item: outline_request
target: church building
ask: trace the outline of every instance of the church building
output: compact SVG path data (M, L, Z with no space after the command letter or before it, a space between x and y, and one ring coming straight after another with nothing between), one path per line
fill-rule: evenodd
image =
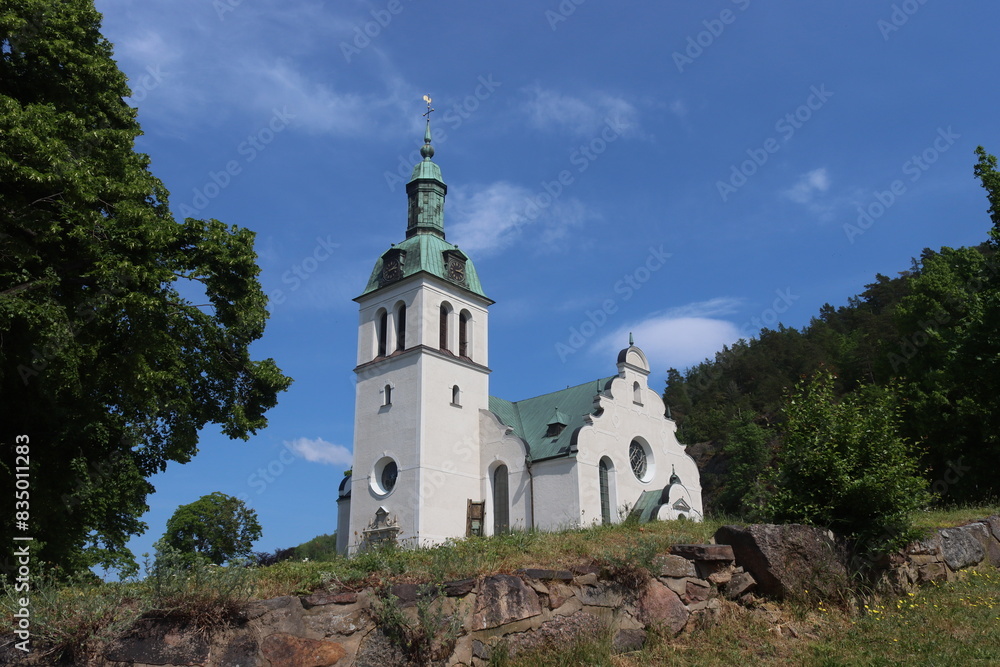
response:
M344 477L338 492L338 551L349 554L386 541L411 546L429 546L451 539L529 529L555 530L621 521L634 512L641 521L703 517L698 467L676 438L676 424L666 416L662 397L647 385L651 367L641 349L631 343L618 354L614 374L572 387L522 400L510 401L489 395L488 333L490 299L486 294L471 258L445 239L444 204L447 188L433 154L429 117L421 157L406 187L408 206L405 239L391 246L378 259L358 302L359 314L355 424L352 473Z

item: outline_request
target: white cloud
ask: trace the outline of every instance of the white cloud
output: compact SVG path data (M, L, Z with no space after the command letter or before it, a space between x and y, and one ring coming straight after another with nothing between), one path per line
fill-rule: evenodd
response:
M807 204L811 203L816 193L826 192L830 186L830 180L825 167L823 168L818 168L801 175L795 185L782 194L796 203Z
M294 453L309 461L338 466L351 466L353 458L351 450L341 445L337 445L326 441L321 438L311 439L302 437L289 441L284 441L284 445Z
M610 123L613 128L624 135L632 134L638 132L637 112L634 106L622 98L602 93L595 94L585 99L543 89L538 85L525 89L529 97L524 107L530 125L541 130L561 129L580 136L592 136L598 134L606 124Z
M652 315L643 320L623 325L595 342L591 351L604 355L611 355L621 349L631 333L637 346L645 352L653 369L662 371L670 367L684 369L714 356L716 352L744 337L737 326L729 321L715 316L734 313L739 301L731 298L719 298L704 302L695 303L665 312Z
M522 186L503 181L499 181L486 186L457 189L449 195L449 239L465 251L481 257L501 252L519 240L530 226L533 239L546 248L552 248L568 235L569 231L589 217L582 203L572 198L554 199L543 191L533 192Z

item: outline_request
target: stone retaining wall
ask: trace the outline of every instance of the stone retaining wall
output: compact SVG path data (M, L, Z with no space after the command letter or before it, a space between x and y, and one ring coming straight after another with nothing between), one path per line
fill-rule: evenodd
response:
M638 587L626 569L616 577L590 564L567 570L532 569L449 582L435 588L414 584L397 584L387 590L323 591L307 596L288 596L251 603L239 624L208 636L196 629L162 620L144 619L87 667L203 666L208 667L308 667L347 666L392 667L419 653L425 663L471 667L487 664L494 650L513 654L546 646L564 646L578 636L609 632L618 651L640 649L653 626L674 634L710 623L723 598L745 604L756 596L781 597L795 590L821 590L819 576L844 570L829 532L803 526L723 527L716 535L717 545L677 545L653 560L652 578ZM1000 515L959 527L945 529L885 559L879 581L896 591L932 581L951 581L960 569L987 563L1000 567ZM391 623L378 625L379 610L395 610ZM430 641L413 640L423 634Z

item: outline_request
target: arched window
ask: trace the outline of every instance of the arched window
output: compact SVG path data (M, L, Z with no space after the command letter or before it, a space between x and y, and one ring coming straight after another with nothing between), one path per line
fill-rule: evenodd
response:
M396 316L396 350L404 350L406 347L406 308L405 304L399 304Z
M633 400L634 404L642 405L642 394L641 387L639 382L634 382L633 387Z
M388 312L383 309L377 317L377 357L384 357L387 352L388 320Z
M448 320L450 309L447 304L443 303L440 307L439 340L439 348L442 350L449 350L448 337Z
M466 311L462 311L459 320L459 349L458 353L460 357L470 357L469 342L469 323L471 319L471 315Z
M452 397L451 404L455 406L461 406L461 393L460 389L458 385L454 385L452 388Z
M600 495L602 524L607 525L612 523L610 488L610 464L606 456L599 461L599 473Z
M386 384L383 391L384 395L383 406L390 406L392 402L391 398L392 388L390 384Z
M495 470L493 476L493 500L494 522L494 534L497 535L505 533L509 531L509 507L508 484L508 469L506 465L500 465Z

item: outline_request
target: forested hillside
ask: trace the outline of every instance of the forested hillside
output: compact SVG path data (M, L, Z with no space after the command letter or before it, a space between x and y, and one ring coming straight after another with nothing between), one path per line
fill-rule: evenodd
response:
M768 492L766 471L770 469L783 443L784 406L793 385L824 367L836 375L835 394L841 399L871 384L889 391L902 411L901 435L917 446L927 481L940 502L980 501L1000 495L1000 478L993 472L1000 457L1000 419L995 408L1000 391L1000 262L996 253L1000 239L1000 181L995 158L980 148L974 172L987 192L992 227L987 241L977 247L927 249L895 277L878 274L865 290L838 309L826 303L803 329L762 330L757 338L739 342L683 373L669 369L664 399L679 426L679 435L701 467L707 511L751 515Z

